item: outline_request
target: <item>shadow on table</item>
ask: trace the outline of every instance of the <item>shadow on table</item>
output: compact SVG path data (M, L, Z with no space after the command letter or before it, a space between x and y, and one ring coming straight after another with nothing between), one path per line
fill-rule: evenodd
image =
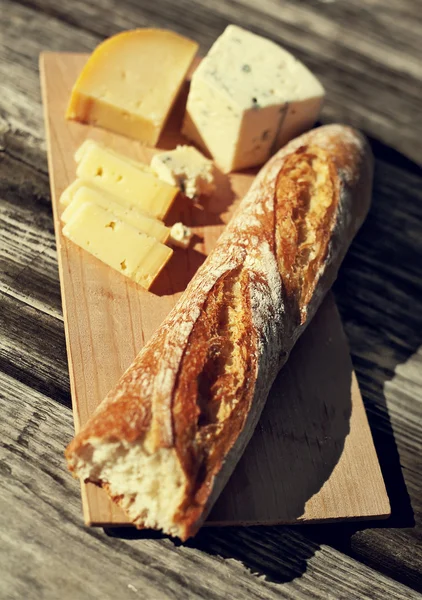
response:
M194 235L187 249L174 248L173 256L160 275L154 282L150 291L159 296L173 295L184 291L198 269L206 259L204 248L210 249L218 238L222 227L227 220L229 211L233 210L234 195L229 178L216 170L216 179L219 190L210 198L205 198L199 203L195 203L182 194L178 194L177 198L165 220L167 226L171 226L176 223L180 222L200 233Z
M210 516L210 521L265 522L291 522L303 515L306 503L330 477L342 454L345 440L350 430L352 366L332 295L328 296L310 326L296 345L286 366L276 379L256 432ZM306 539L299 531L284 527L223 527L209 526L203 528L194 539L188 541L185 546L226 558L237 558L255 573L277 582L288 581L301 575L306 569L306 561L319 548L317 544ZM133 528L106 529L107 535L129 539L159 539L165 536L149 530L139 531Z
M365 549L365 541L354 543L355 537L370 535L374 529L413 527L415 522L411 502L402 473L399 454L387 408L384 385L394 377L396 367L406 362L417 350L422 342L422 300L419 287L422 276L422 253L420 227L422 200L415 195L420 195L420 179L416 174L419 167L378 142L373 142L376 164L373 203L367 221L358 235L344 264L335 287L336 298L342 314L374 441L392 509L392 517L382 521L367 521L293 527L205 527L186 546L227 559L237 559L253 572L273 582L287 582L301 576L307 570L307 563L323 544L328 544L371 564L371 547ZM418 589L417 573L398 564L395 571L394 555L382 561L379 552L389 553L389 544L387 539L385 545L374 543L373 565L379 570L389 575L393 570L395 579ZM162 538L160 534L129 529L107 530L108 535L127 538ZM419 468L416 464L421 458L415 455L415 469ZM319 485L329 476L329 468ZM298 481L302 477L297 463ZM335 458L330 468L335 466Z
M321 307L310 326L296 345L286 366L276 379L257 429L252 439L210 516L210 522L293 522L304 514L306 502L317 493L330 477L342 454L345 440L350 430L352 366L331 293ZM223 527L209 526L203 528L194 539L188 541L185 546L226 558L237 558L255 573L277 582L288 581L301 575L306 569L306 561L319 548L317 544L306 539L299 531L284 527ZM129 539L160 539L163 535L149 531L138 531L132 528L106 529L107 535ZM320 499L319 512L324 512Z
M420 285L422 280L422 197L420 185L419 167L390 148L374 141L372 145L376 159L373 200L369 215L344 263L334 291L350 343L351 351L368 416L374 441L390 500L392 512L391 518L377 525L381 527L410 527L414 525L413 512L400 465L400 458L388 410L385 385L394 378L398 366L407 362L417 351L422 343L422 297Z
M406 446L406 435L420 435L419 431L401 431L398 447L389 413L386 392L390 381L395 378L398 368L406 363L418 350L422 343L422 240L421 229L422 215L421 172L419 166L380 142L371 140L376 160L373 201L372 208L345 261L334 289L349 341L353 358L382 472L391 504L391 517L386 520L343 524L332 527L317 526L307 530L315 541L331 544L340 550L355 556L405 584L422 591L420 571L413 555L410 532L408 540L401 542L400 549L391 547L391 540L380 530L391 528L414 528L415 520L412 504L403 475L399 451L411 472L420 473L422 469L422 455ZM407 408L404 390L402 416ZM380 560L382 554L388 555L386 559Z
M307 562L320 548L320 544L306 537L302 532L305 527L267 526L256 526L252 527L203 527L195 537L182 544L180 541L172 539L175 547L185 547L201 551L207 554L225 559L234 559L242 562L249 571L259 576L264 576L265 580L275 583L285 583L301 576L307 570ZM103 529L108 537L129 540L160 540L168 537L159 532L148 530L137 530L131 527L120 527Z
M211 524L222 525L229 523L240 525L254 524L291 523L304 516L306 502L321 490L342 457L340 481L344 484L347 477L344 473L348 465L346 456L342 456L345 440L350 430L352 375L352 364L333 297L329 294L310 325L296 345L287 363L274 382L265 407L253 436L228 483L216 503L208 519ZM306 519L317 519L327 514L322 493L306 512ZM344 507L338 491L327 495L338 499L340 505L338 511L331 509L331 518L344 514Z

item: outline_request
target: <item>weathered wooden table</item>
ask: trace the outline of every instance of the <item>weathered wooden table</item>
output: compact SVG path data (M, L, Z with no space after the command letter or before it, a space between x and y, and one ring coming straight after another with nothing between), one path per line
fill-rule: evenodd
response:
M422 175L417 163L422 159L422 67L420 52L422 5L421 0L317 1L290 2L237 0L90 1L2 0L0 14L0 96L1 288L0 549L0 598L38 599L138 598L156 600L179 598L417 598L422 590L422 402ZM103 38L123 29L144 26L168 27L199 40L203 52L230 21L242 25L285 45L314 70L329 91L321 121L342 121L358 127L370 137L377 161L373 204L370 215L346 259L335 287L392 507L392 518L382 522L293 527L206 529L184 546L159 536L136 534L129 529L115 533L82 527L79 486L66 472L62 453L73 432L66 355L48 179L38 73L38 55L41 50L89 51Z

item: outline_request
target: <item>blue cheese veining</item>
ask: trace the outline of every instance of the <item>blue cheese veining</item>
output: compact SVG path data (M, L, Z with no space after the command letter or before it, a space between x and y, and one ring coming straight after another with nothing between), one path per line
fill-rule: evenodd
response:
M229 25L213 46L192 77L183 129L183 133L200 147L206 149L213 157L216 163L223 171L228 172L263 164L273 152L304 131L312 127L318 116L324 95L323 87L312 73L292 55L273 42L233 25Z

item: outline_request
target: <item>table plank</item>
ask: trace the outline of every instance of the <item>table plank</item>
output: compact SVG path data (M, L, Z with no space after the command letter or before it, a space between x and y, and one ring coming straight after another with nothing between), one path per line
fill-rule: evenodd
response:
M386 5L379 0L367 0L363 6L361 0L350 0L346 2L306 0L300 3L284 0L281 7L277 0L261 0L258 4L248 0L225 1L191 0L162 0L156 3L116 3L112 0L98 0L94 3L87 3L82 0L58 3L54 0L26 0L26 4L43 11L79 29L74 41L82 40L77 48L63 48L63 41L53 40L46 46L53 50L84 51L88 33L101 39L124 29L147 26L169 27L200 42L202 52L206 51L228 23L236 23L268 37L281 44L300 58L320 77L329 94L322 113L322 121L341 121L365 130L370 135L395 148L410 158L421 163L420 142L421 126L414 126L420 119L421 104L420 83L422 76L422 63L420 59L420 33L422 26L422 0L395 0ZM378 94L382 88L382 103ZM44 25L42 31L46 31L48 26Z
M236 600L246 598L255 600L285 598L296 600L338 598L368 598L384 600L386 596L400 600L418 598L417 593L334 549L308 540L300 528L275 527L261 528L213 528L201 531L195 539L183 545L166 538L145 539L141 532L118 538L97 530L83 528L80 523L79 484L68 475L62 455L63 441L69 441L73 430L72 415L46 396L0 373L0 405L2 413L2 447L0 451L0 471L2 478L0 505L0 549L3 563L7 557L7 567L0 581L0 597L28 597L29 589L31 599L56 600L58 589L63 600L106 598L130 599L137 593L141 599L161 600L218 599ZM3 500L6 493L9 501Z

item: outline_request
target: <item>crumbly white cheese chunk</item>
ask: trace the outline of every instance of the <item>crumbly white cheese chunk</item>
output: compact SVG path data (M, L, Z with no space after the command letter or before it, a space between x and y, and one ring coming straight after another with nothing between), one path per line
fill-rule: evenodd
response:
M176 149L171 151L160 153L154 156L151 162L151 166L160 179L172 185L177 187L188 197L194 200L198 199L202 195L211 195L215 189L214 178L214 168L212 162L204 157L198 150L191 146L179 145Z
M182 248L187 248L189 245L193 235L193 233L191 229L180 222L174 224L171 228L170 233L170 240L169 240L172 245L178 246Z
M262 164L281 146L313 125L318 116L324 93L323 87L311 72L291 54L273 42L233 25L229 25L193 74L182 132L200 147L206 149L213 157L216 163L223 171L228 172Z

